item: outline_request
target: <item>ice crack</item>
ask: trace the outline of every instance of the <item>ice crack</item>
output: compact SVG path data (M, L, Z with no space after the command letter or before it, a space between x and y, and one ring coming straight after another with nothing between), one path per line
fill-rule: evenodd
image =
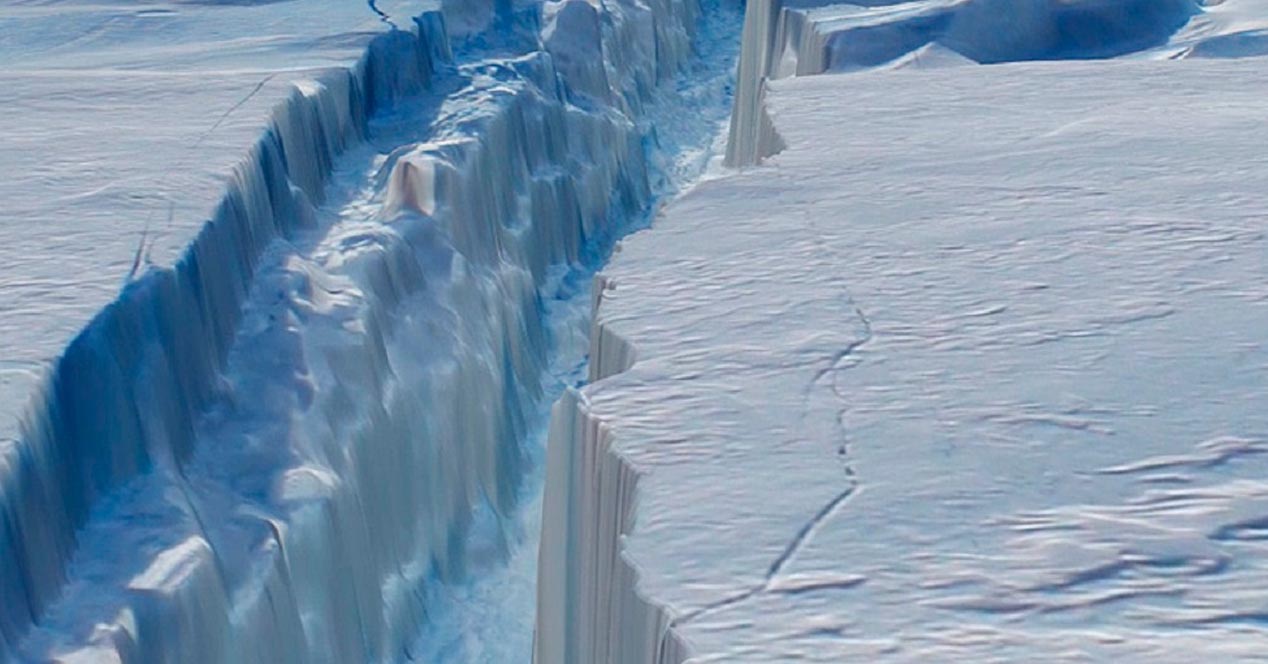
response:
M679 627L707 615L713 614L745 602L756 596L770 592L795 592L805 589L800 585L779 583L788 566L805 546L814 539L815 534L841 510L861 489L856 472L849 462L844 419L845 412L842 408L833 420L840 442L836 452L842 462L847 484L807 520L768 567L762 582L682 615L671 621L670 630ZM846 398L835 381L839 373L856 365L858 351L874 338L871 321L861 309L851 303L850 307L861 323L862 333L859 339L849 344L833 355L830 363L814 375L803 395L802 429L806 427L810 409L811 394L830 376L829 386L833 399L844 402ZM855 586L862 582L861 578L852 577L846 580L813 586L843 588Z

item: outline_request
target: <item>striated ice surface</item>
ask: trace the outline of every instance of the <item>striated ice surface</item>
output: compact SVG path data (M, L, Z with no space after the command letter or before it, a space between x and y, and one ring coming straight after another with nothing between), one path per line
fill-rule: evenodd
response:
M596 282L590 385L567 392L555 409L549 446L539 595L538 662L1261 661L1262 657L1268 421L1260 404L1268 358L1262 334L1268 321L1262 196L1266 169L1258 51L1253 44L1263 5L1232 0L1201 9L1156 37L1068 60L982 66L941 40L912 40L846 75L790 68L779 81L746 80L763 30L795 34L786 8L778 25L756 26L751 2L733 120L761 165L705 182L666 208L652 230L629 237ZM817 9L806 17L868 17L879 25L950 10L965 18L971 3L922 3L894 7Z

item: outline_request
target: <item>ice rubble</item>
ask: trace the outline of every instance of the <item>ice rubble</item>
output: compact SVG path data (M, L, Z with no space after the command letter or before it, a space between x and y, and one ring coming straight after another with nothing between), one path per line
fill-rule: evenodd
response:
M972 13L972 3L930 1L878 8L749 3L729 158L748 166L784 147L767 165L705 183L666 209L654 230L629 238L596 283L590 386L567 393L555 408L550 441L539 582L537 662L1033 661L1257 661L1260 653L1265 524L1263 391L1265 306L1261 191L1265 174L1258 62L1191 59L1229 46L1234 56L1257 55L1263 3L1231 1L1203 9L1181 2L1142 36L1103 31L1099 38L1007 52L1020 59L1121 55L1126 62L969 65L1010 40L984 41L982 52L941 37ZM847 58L852 75L765 79L823 72L858 42L830 35L865 27L881 52Z
M650 193L640 110L660 81L684 65L701 7L693 0L598 3L564 0L544 8L544 49L454 64L445 18L457 21L469 52L506 53L501 31L537 33L533 3L452 3L420 13L408 2L372 3L356 21L334 11L307 17L295 6L101 8L23 7L2 29L23 36L33 26L98 19L96 12L126 11L126 21L107 17L86 41L101 70L76 69L83 43L55 44L7 79L21 84L15 102L38 109L90 80L117 101L132 91L182 85L179 128L196 126L211 103L228 109L214 125L179 137L218 156L255 130L249 154L196 171L196 196L182 201L179 169L193 158L152 153L155 169L177 170L170 181L139 175L136 186L160 180L173 198L163 221L150 210L134 252L115 240L100 278L127 282L92 318L58 354L21 421L0 446L0 657L177 661L380 661L398 658L427 611L418 588L429 574L458 575L464 530L475 506L486 501L500 514L514 501L525 410L537 396L548 343L542 301L561 268L599 251L648 204ZM102 139L105 167L141 153L123 135ZM601 29L567 39L556 29L562 16L598 21ZM141 19L172 19L179 28L112 33ZM22 145L28 154L75 133L69 127ZM295 20L313 36L281 38L268 32ZM58 207L32 203L23 221L39 224ZM209 43L185 39L187 10ZM151 112L132 110L157 130L166 125ZM274 56L274 70L252 69ZM255 125L233 115L249 109Z

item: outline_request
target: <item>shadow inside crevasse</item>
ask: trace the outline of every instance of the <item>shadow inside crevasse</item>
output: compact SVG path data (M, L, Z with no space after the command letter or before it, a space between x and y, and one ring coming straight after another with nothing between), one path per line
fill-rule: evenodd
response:
M979 63L987 64L1029 60L1095 59L1115 57L1161 45L1202 9L1196 0L976 0L963 5L951 15L946 32L938 40L944 45Z

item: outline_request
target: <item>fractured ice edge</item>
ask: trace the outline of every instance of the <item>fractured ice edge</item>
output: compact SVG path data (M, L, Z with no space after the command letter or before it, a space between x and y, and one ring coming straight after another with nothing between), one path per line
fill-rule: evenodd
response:
M482 503L505 515L516 499L526 412L537 409L550 342L544 304L568 265L593 265L625 227L644 216L653 194L646 151L656 148L639 116L660 85L687 64L702 8L696 0L602 5L571 0L548 3L490 3L486 12L448 12L467 34L452 48L444 13L430 10L374 38L355 65L297 85L234 173L214 215L172 268L147 265L138 249L137 274L57 359L0 465L0 658L188 662L378 661L399 659L427 613L420 586L430 575L460 576L463 539L474 509ZM530 32L526 50L492 32Z
M1258 61L1216 62L1261 55L1268 8L1263 2L939 1L902 2L749 1L727 161L743 170L701 185L666 208L655 230L629 238L598 280L591 344L591 384L568 392L555 408L549 445L538 604L537 662L590 663L929 661L1258 661L1262 634L1265 419L1255 401L1262 392L1264 307L1261 140L1249 138L1259 119Z

